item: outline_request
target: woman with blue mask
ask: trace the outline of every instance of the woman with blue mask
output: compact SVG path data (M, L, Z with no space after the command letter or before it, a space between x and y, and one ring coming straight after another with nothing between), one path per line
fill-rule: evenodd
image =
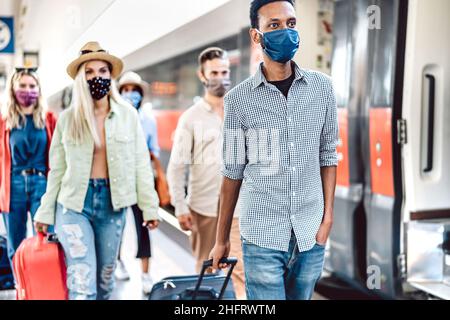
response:
M123 98L130 102L136 109L139 109L142 101L142 95L139 91L135 90L134 91L126 92L125 92L122 94Z
M160 206L164 206L170 203L170 199L165 174L159 160L159 153L160 149L158 144L157 127L156 120L152 113L151 104L142 104L145 90L145 88L148 84L142 80L140 76L133 72L128 72L123 74L119 82L119 91L124 99L137 109L142 127L144 131L150 158L154 168L155 178L155 185L159 198ZM142 267L142 287L145 294L150 293L152 286L152 280L149 274L151 251L150 239L148 229L142 227L143 218L141 210L135 205L132 208L134 216L137 235L138 249L136 257L141 259ZM119 262L115 277L120 280L128 280L129 276L125 266L119 255Z

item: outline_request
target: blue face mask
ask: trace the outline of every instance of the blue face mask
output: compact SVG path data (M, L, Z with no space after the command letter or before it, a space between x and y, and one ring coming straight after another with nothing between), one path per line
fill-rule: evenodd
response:
M132 92L127 92L122 94L122 97L129 102L136 108L139 108L142 98L141 94L137 91L130 91Z
M300 39L298 31L294 29L288 28L287 29L277 30L269 32L264 33L264 34L259 31L257 32L262 35L263 45L263 49L266 54L274 61L282 63L285 63L291 60L295 55L299 47Z

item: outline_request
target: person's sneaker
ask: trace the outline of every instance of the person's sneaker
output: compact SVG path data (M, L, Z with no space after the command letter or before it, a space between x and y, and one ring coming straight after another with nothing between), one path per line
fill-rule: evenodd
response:
M153 286L153 282L151 277L150 274L146 273L143 273L142 276L142 288L145 295L150 294L151 291Z
M115 276L117 280L121 281L125 281L130 279L129 273L128 272L123 262L119 260L116 267Z

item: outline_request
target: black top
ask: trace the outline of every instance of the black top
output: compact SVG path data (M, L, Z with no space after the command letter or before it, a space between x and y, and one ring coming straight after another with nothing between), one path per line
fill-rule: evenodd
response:
M279 81L267 81L270 83L274 85L280 90L286 98L287 98L289 90L292 84L295 79L295 73L293 69L290 77L286 79Z

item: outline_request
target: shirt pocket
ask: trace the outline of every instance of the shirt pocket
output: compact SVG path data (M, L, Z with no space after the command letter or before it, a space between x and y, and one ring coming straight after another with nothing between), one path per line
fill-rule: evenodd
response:
M123 158L128 159L129 159L131 155L135 152L135 141L134 137L128 134L117 134L114 140L116 145L116 149L118 153L118 154L122 155Z
M72 166L76 164L79 160L83 159L85 155L83 155L81 145L77 144L74 140L64 137L62 140L63 147L65 152L66 162L67 164Z
M303 138L308 138L310 139L318 137L316 136L321 133L323 125L325 121L327 110L327 105L319 102L319 101L314 100L309 103L308 108L300 108L293 113L293 120L297 125L298 123L299 131L302 135Z
M274 128L256 128L258 129L251 128L246 131L246 149L249 165L256 165L269 166L280 163L281 139L283 131L276 127Z
M86 154L83 149L81 145L77 144L74 140L65 137L62 139L62 143L65 155L65 160L67 169L62 178L61 182L63 187L73 184L80 177L80 173L84 171L82 166L86 165ZM54 154L53 157L60 157L60 154Z

